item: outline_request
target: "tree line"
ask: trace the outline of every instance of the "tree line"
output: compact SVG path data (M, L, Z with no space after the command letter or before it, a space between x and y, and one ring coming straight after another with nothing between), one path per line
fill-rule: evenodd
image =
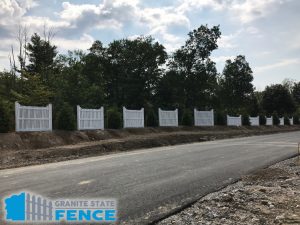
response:
M191 114L193 108L202 109L216 109L217 124L224 124L224 115L247 115L254 116L261 115L290 116L299 114L300 96L300 83L288 81L284 83L267 86L263 92L256 91L252 83L253 79L253 73L244 55L237 55L234 60L227 59L222 73L218 73L215 62L211 60L211 53L218 48L217 43L221 35L220 26L209 27L202 24L200 27L190 32L184 45L172 53L168 54L164 46L156 41L150 36L143 36L133 39L114 40L106 46L99 40L95 41L86 52L78 50L70 51L66 54L59 54L56 46L52 44L51 34L42 36L36 33L32 35L28 41L26 34L19 36L19 53L15 56L13 50L10 58L11 70L0 71L0 131L4 132L13 129L14 125L13 113L15 100L24 105L42 106L52 102L54 109L54 129L75 129L75 106L79 105L84 108L97 108L104 106L107 111L108 127L119 128L122 106L132 109L145 108L147 126L153 126L157 124L157 108L170 109L179 108L179 117L184 125Z

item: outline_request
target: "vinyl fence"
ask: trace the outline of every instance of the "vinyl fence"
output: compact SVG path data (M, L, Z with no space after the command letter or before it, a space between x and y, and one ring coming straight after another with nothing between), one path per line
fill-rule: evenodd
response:
M15 102L15 121L16 131L51 131L52 129L52 106L50 103L47 107L26 106L21 105L17 102Z
M33 221L52 221L53 219L53 211L54 213L52 202L46 199L42 199L41 197L33 195L30 195L28 192L26 195L26 220Z
M266 117L266 125L268 126L272 126L273 124L273 117L271 116L272 117L267 118L269 117Z
M80 130L91 130L104 129L104 108L102 107L99 109L84 109L79 106L77 106L77 129Z
M129 110L124 107L123 108L123 118L124 128L143 128L144 126L144 108L143 108L140 110Z
M194 125L197 126L214 126L214 113L213 109L209 111L197 111L195 108L194 111Z
M280 118L280 124L278 125L283 126L284 124L284 118L282 118L284 117Z
M161 110L160 108L158 109L159 115L159 126L173 126L177 127L178 125L178 109L174 110L175 111L171 111Z
M250 125L253 126L259 126L260 125L259 120L259 116L255 117L249 117L250 121Z
M227 115L227 126L242 126L242 119L241 115L238 117L232 117Z
M294 125L293 118L294 117L290 118L289 117L290 125Z

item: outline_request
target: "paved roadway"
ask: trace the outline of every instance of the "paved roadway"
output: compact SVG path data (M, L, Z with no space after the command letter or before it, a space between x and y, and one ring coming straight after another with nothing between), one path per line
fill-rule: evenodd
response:
M118 199L118 214L121 222L131 224L146 224L179 207L189 203L204 195L238 179L249 172L295 155L297 143L300 139L300 131L287 133L222 140L140 150L117 154L82 159L56 163L5 170L0 170L0 195L1 199L8 194L22 190L28 190L52 198L91 198L112 197Z

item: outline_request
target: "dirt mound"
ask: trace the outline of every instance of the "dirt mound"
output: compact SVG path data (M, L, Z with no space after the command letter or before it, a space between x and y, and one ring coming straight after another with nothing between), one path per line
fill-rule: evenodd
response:
M202 128L196 127L156 128L130 129L95 131L76 131L70 132L64 131L42 132L35 132L0 134L0 169L17 167L38 164L95 156L117 152L146 148L188 143L235 137L243 137L247 136L299 130L300 127L295 126L283 127L220 127L216 126L214 127Z

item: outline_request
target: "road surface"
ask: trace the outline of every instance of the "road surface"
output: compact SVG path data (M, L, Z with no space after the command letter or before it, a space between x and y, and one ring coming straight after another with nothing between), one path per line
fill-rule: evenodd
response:
M267 166L275 162L293 156L297 151L297 144L300 140L300 131L287 133L222 140L140 150L123 153L41 165L5 170L0 170L0 195L1 199L6 195L23 190L31 191L49 198L92 198L111 197L118 199L118 215L121 223L136 224L147 224L167 214L176 209L193 201L234 181L253 170Z

